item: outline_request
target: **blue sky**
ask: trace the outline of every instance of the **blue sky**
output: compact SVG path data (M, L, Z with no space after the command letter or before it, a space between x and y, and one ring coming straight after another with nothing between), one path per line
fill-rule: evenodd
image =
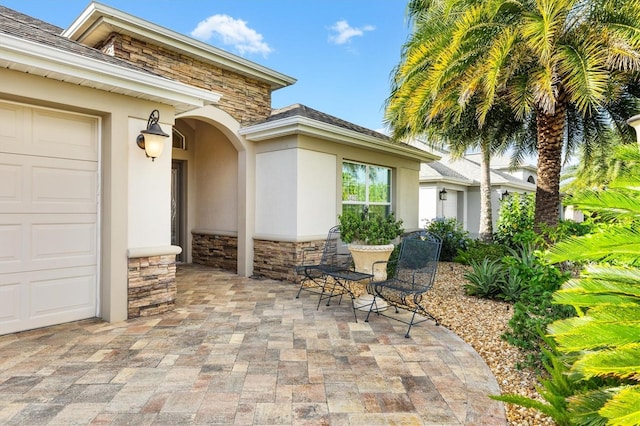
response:
M377 131L383 127L384 102L389 93L391 71L399 63L401 47L410 33L405 14L407 0L151 0L103 0L102 3L183 34L191 36L297 79L294 85L274 92L272 103L274 108L299 103ZM89 0L0 0L0 4L65 28L89 5Z

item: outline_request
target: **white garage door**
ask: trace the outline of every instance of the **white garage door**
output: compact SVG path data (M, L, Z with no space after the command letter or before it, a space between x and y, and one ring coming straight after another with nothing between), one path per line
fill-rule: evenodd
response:
M98 244L98 119L94 117L0 101L0 334L8 333L67 322L96 316L98 280L97 248Z

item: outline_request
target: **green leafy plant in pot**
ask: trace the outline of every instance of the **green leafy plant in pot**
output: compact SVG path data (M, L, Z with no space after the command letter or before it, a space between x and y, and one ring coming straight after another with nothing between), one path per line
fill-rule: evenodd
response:
M393 250L394 246L391 242L404 233L401 219L396 219L393 213L386 215L371 213L366 205L361 212L353 211L348 211L339 216L339 227L342 241L347 243L352 255L357 271L373 274L376 281L386 279L386 265L382 264L373 267L373 263L379 261L388 261L390 255Z
M393 213L387 216L370 213L366 205L362 212L348 211L339 217L339 227L342 241L347 243L353 259L356 271L372 274L374 281L384 281L387 277L387 263L395 246L391 242L403 234L402 220L396 219ZM355 308L368 311L373 302L373 295L365 293L358 297L353 303ZM376 299L376 305L374 309L378 311L384 311L389 307L383 299Z
M339 216L339 224L342 241L349 244L372 245L388 245L405 231L402 226L403 220L395 218L393 212L386 217L381 214L374 214L370 213L366 205L361 212L353 211L348 211Z

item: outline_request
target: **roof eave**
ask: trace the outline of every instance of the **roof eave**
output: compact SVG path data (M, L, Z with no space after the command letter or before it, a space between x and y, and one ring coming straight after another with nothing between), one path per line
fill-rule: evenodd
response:
M424 162L436 161L439 157L407 145L395 143L347 129L301 116L295 116L257 124L242 128L239 132L248 140L258 142L291 135L306 135L346 145L367 149Z
M293 84L298 80L243 58L150 22L105 5L92 1L80 15L61 35L93 47L108 33L115 32L124 33L165 46L172 50L194 57L221 67L269 84L273 91Z
M46 45L5 34L0 41L0 66L7 68L92 88L172 105L180 112L210 104L217 104L222 94L204 90L141 71L119 66Z
M445 177L442 176L438 177L420 178L420 183L430 183L439 184L437 183L445 184L463 186L467 187L474 186L473 182L462 179L451 177Z

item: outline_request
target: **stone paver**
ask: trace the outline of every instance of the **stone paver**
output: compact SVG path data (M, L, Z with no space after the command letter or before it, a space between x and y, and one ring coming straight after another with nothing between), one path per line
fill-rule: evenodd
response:
M278 425L506 425L504 406L487 396L500 393L492 373L472 348L444 328L427 321L413 328L409 340L404 337L406 325L377 315L365 324L362 311L356 324L348 300L316 309L318 296L305 292L296 300L297 285L286 282L242 278L227 272L195 265L178 266L178 300L174 312L110 324L94 319L0 337L0 425L64 425L69 424L122 425L214 424Z

